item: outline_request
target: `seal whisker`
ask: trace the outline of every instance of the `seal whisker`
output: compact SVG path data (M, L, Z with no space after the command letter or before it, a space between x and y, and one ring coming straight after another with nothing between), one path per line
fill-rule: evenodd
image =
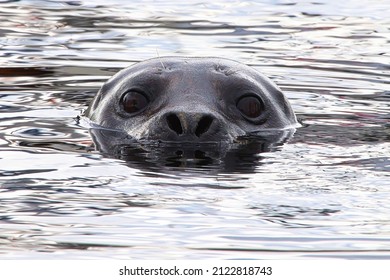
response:
M160 56L157 47L156 49L156 53L159 60L162 66L162 68L166 70L167 69L164 65Z

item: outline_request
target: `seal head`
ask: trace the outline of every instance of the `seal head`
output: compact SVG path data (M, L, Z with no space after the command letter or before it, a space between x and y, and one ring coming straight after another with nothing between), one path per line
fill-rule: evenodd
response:
M147 60L133 65L117 73L103 85L84 115L89 118L91 122L103 128L118 130L127 133L131 138L139 141L188 142L206 143L223 141L234 142L238 137L271 130L290 129L297 126L297 120L289 103L279 88L271 81L253 68L235 61L221 58L202 58L164 57Z

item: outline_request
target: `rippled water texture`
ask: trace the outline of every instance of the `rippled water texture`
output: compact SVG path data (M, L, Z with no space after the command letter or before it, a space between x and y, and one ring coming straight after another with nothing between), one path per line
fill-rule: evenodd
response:
M369 0L263 1L0 1L0 259L88 258L191 259L211 258L226 259L252 258L271 259L339 258L390 259L390 85L390 42L389 1ZM179 154L158 161L160 155L150 151L128 150L122 159L111 158L95 151L88 130L77 123L76 119L105 80L121 68L158 55L218 56L233 58L256 68L274 80L285 92L303 125L288 143L259 153L233 152L224 158L203 155L187 160Z

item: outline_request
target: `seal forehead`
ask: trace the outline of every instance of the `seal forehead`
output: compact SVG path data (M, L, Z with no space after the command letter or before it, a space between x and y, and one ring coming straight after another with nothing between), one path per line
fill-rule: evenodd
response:
M142 70L156 74L160 74L170 72L185 71L190 69L192 71L201 71L208 70L218 72L228 76L235 74L242 65L234 61L226 59L218 58L202 58L192 57L188 58L178 57L165 57L161 58L155 58L136 64L134 68L139 68L142 72Z

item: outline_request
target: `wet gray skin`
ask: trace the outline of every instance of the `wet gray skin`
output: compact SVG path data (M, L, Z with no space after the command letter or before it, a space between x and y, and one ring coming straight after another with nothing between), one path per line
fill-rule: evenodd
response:
M117 130L124 131L135 140L156 140L170 142L234 142L238 137L269 130L293 128L297 126L297 121L293 111L288 101L278 87L266 77L250 67L235 61L221 58L205 58L163 57L148 60L135 64L117 73L103 85L95 97L85 114L92 122L102 127Z

